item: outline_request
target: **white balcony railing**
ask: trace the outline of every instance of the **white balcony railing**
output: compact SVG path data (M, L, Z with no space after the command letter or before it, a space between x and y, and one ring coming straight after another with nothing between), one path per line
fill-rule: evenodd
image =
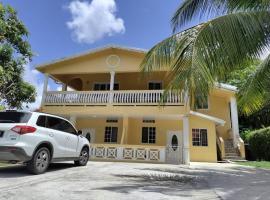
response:
M123 90L121 91L59 91L47 92L45 98L45 104L60 105L80 104L87 105L104 105L108 104L119 105L144 105L153 104L157 105L163 102L164 104L177 105L184 103L183 94L179 92L174 92L170 91L164 100L162 101L164 90Z

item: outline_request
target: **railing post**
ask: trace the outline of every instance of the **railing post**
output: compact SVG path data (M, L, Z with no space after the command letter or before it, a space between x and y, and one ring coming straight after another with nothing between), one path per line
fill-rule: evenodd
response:
M109 103L112 104L113 102L113 95L114 85L115 73L116 72L112 71L110 73L110 88Z

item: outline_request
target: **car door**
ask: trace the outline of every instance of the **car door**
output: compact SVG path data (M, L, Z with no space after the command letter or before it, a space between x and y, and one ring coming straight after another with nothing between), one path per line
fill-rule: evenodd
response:
M79 140L76 129L68 121L64 120L63 119L62 125L63 131L67 133L67 139L66 146L65 150L66 150L67 157L77 157L79 156L78 153L79 150L77 149Z
M54 140L55 144L54 148L57 148L58 150L58 155L54 157L60 157L60 158L64 157L68 157L67 150L67 144L69 133L68 133L62 130L64 130L63 124L63 120L59 118L50 116L47 116L46 128L49 130L49 136Z

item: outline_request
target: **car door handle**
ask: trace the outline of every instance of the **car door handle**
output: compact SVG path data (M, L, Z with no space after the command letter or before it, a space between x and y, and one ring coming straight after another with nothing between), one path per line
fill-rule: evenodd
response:
M67 136L66 139L69 140L70 140L70 137Z
M49 136L52 137L55 135L51 133L50 132Z

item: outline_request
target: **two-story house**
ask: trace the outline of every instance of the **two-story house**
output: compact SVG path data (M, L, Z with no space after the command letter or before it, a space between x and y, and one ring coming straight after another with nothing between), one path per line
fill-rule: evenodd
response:
M110 46L90 51L86 53L73 56L37 66L37 70L45 74L44 89L41 108L43 112L64 116L72 121L78 129L82 130L91 143L91 159L98 160L114 160L171 163L183 163L187 164L191 161L217 162L218 157L224 158L245 157L243 142L239 136L237 106L235 95L236 87L222 84L217 84L216 88L209 94L207 102L198 102L195 110L191 110L184 92L170 91L162 104L160 103L164 90L169 82L166 69L153 72L149 75L142 74L139 67L146 53L145 50L115 46ZM62 84L62 91L47 91L48 78L50 78ZM72 91L67 91L67 88L72 88Z

